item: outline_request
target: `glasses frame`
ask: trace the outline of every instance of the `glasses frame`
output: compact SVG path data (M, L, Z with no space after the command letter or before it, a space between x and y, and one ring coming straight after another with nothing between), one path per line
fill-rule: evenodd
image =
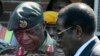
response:
M72 26L70 27L68 27L68 28L61 31L56 34L60 35L66 31L74 27Z

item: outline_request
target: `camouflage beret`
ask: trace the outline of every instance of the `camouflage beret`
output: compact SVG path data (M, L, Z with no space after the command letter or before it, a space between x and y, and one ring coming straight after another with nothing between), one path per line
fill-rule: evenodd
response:
M41 7L38 3L32 2L25 2L23 3L22 3L16 7L14 11L12 13L9 20L8 25L8 30L14 30L23 29L27 29L32 27L36 25L41 22L43 22L43 11Z

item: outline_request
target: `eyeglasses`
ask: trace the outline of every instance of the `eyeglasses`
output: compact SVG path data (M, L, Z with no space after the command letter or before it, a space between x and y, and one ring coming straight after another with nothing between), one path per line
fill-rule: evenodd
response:
M68 28L61 31L57 33L58 39L61 40L64 32L74 27L72 26L70 27L68 27Z
M68 28L61 31L56 34L60 35L66 31L74 27L68 27Z

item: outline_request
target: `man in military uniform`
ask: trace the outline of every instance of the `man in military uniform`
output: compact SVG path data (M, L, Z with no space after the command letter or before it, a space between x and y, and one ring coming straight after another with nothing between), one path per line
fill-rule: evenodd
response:
M45 30L45 24L43 20L43 11L40 5L34 2L25 2L23 3L16 7L16 8L13 12L10 17L10 19L8 23L8 30L13 30L17 40L19 42L20 46L21 46L17 52L17 55L23 55L28 56L32 55L37 54L40 56L53 56L56 54L53 52L56 52L56 48L55 44L56 46L56 41L49 36L49 35Z
M52 38L56 39L57 41L58 37L57 39L56 28L56 24L58 13L55 11L46 11L43 13L45 24L46 22L46 29Z

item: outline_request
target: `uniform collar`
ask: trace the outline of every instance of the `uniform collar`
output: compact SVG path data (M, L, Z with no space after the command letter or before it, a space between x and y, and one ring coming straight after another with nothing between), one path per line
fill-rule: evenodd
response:
M38 50L44 52L46 51L47 46L52 45L53 45L54 41L54 38L53 40L47 32L46 33L47 35L45 40L41 46Z
M98 37L94 35L92 38L80 47L74 56L80 56L80 55L85 48L94 40Z

